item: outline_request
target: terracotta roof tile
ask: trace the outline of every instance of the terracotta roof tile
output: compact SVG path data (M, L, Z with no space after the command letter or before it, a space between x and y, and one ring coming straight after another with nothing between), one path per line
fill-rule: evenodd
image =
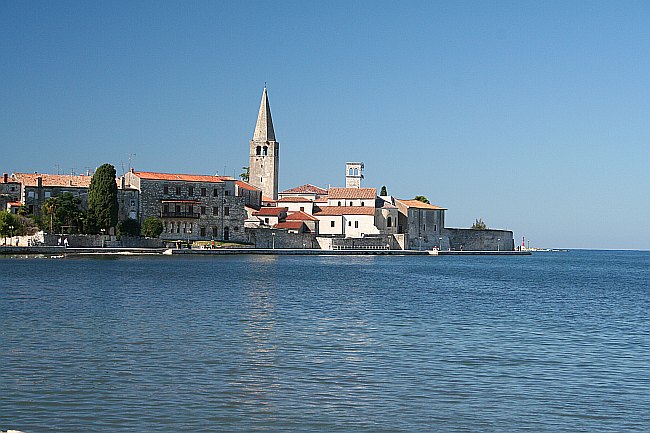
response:
M280 198L276 201L279 203L288 202L311 202L311 200L307 198L303 197L296 196L294 197L288 197Z
M327 190L324 189L311 184L307 184L286 190L281 192L281 194L311 194L322 195L327 194Z
M302 211L294 211L296 212L289 213L286 218L287 221L295 221L299 220L304 221L316 221L319 219Z
M328 195L329 199L376 199L376 188L329 188Z
M284 221L286 222L281 222L273 226L273 228L284 229L291 229L298 230L302 228L304 224L302 221Z
M248 190L259 190L259 189L251 185L250 184L240 180L235 181L235 182L240 188Z
M421 202L422 201L411 199L412 200L408 200L396 199L407 207L411 207L420 209L441 210L448 210L445 208L441 207Z
M156 180L181 181L199 182L218 183L228 180L234 180L232 177L226 176L198 175L188 174L174 174L170 173L148 172L136 171L133 173L141 179Z
M25 186L36 187L38 184L38 178L42 178L42 185L45 187L69 187L88 188L91 182L92 176L76 175L59 175L35 173L13 173L12 178L16 181L21 183Z
M288 210L286 207L264 207L259 210L259 211L254 213L255 216L278 216L284 213Z
M313 214L317 217L324 216L356 215L374 215L375 211L374 207L348 206L331 206L322 208L320 212Z

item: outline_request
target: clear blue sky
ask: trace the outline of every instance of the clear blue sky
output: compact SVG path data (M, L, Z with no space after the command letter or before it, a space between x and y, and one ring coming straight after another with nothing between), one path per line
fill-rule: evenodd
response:
M447 226L468 227L479 216L491 227L512 229L519 241L524 234L534 246L649 249L650 241L650 1L357 2L351 1L318 2L0 1L0 171L50 172L92 169L108 161L120 171L132 153L136 170L238 175L248 159L248 143L252 136L263 85L267 81L276 134L281 146L280 189L305 183L343 185L345 161L365 161L365 186L387 186L390 193L402 199L424 194L434 203L447 207Z

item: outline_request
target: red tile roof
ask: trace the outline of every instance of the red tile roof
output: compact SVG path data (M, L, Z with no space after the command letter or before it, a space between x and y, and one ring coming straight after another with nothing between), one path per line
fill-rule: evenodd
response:
M274 203L277 201L266 195L262 195L262 201L268 203Z
M284 229L288 229L299 230L303 227L304 223L301 221L288 221L284 222L281 222L273 226L273 228Z
M408 200L396 199L407 207L417 208L419 209L442 210L448 210L445 208L425 203L418 200Z
M289 213L286 218L287 221L299 221L297 220L306 221L316 221L319 219L302 211L294 211L296 212Z
M284 212L285 214L288 209L289 208L283 207L264 207L259 210L259 211L254 213L255 216L278 216Z
M22 202L17 201L19 202L13 201L15 202L7 202L7 205L10 207L19 207L23 205Z
M234 180L232 177L226 176L198 175L188 174L177 174L153 172L148 172L136 171L133 173L141 179L156 180L181 181L199 182L218 183L228 180Z
M240 180L238 180L235 182L240 188L248 190L259 190L259 189L251 185L250 184Z
M276 201L279 203L288 202L311 202L311 200L304 197L294 196L296 197L288 197L280 198Z
M327 194L327 190L324 189L311 184L307 184L286 190L281 192L281 194L311 194L322 195Z
M326 195L324 196L323 196L314 200L314 203L327 203L328 199L328 196Z
M376 188L329 188L328 195L329 199L376 199Z
M374 215L375 211L374 207L348 206L330 206L322 208L320 212L313 214L317 217L322 216L329 216L352 215Z
M34 187L38 186L38 178L42 178L42 186L47 187L69 187L88 188L91 182L92 176L76 175L59 175L35 173L14 173L12 176L13 180L19 182L25 186Z

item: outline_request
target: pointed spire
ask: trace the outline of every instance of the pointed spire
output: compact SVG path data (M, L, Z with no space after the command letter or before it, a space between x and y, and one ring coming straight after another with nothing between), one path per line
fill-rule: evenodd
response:
M271 112L267 94L266 83L265 83L257 121L253 137L253 141L275 141L275 135L271 116Z

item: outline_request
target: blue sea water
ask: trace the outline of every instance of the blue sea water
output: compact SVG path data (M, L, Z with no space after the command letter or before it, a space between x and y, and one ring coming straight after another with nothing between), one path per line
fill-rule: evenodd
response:
M263 256L202 257L150 257L38 259L0 258L0 430L12 428L28 432L278 432L301 431L346 432L650 432L650 252L614 251L572 251L507 257Z

